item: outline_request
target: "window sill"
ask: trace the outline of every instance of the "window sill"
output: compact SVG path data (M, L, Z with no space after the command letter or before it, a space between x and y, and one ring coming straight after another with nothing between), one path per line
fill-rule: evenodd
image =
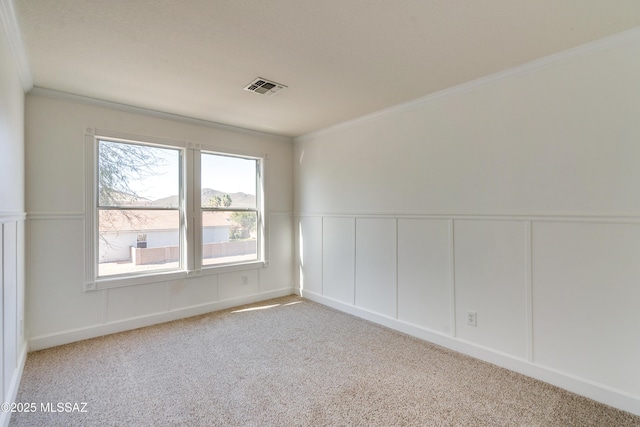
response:
M169 271L146 274L101 278L97 279L93 282L89 282L85 284L85 291L101 290L152 283L162 282L182 279L188 277L188 271L180 270L178 271Z
M203 266L201 270L201 275L213 275L223 273L255 269L264 268L268 267L268 263L265 261L259 260L261 261L253 261L242 263L228 264L224 264L216 266L215 265L207 266Z
M157 283L193 277L213 275L224 273L247 270L264 268L268 267L268 262L262 261L251 261L251 262L204 267L200 270L194 270L188 271L184 270L174 271L166 271L147 274L124 276L120 276L108 278L100 278L94 281L85 283L84 288L86 292L153 283Z

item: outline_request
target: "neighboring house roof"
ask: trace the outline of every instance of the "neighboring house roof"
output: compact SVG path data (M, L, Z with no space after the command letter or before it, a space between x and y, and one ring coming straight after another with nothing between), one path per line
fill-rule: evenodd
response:
M146 211L137 211L101 210L99 213L99 232L131 232L143 230L147 231L170 230L178 228L179 220L179 215L178 211L172 210ZM226 212L205 212L203 215L203 227L226 227L231 226L230 213Z

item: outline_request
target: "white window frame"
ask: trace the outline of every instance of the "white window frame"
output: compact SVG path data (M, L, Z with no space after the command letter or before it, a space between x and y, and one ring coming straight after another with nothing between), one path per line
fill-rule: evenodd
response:
M264 172L267 156L263 154L180 141L97 129L87 128L85 132L85 273L84 290L89 291L173 280L189 277L261 268L268 266L266 211L264 196L265 180ZM98 143L100 139L112 141L177 149L181 150L180 171L182 184L180 188L181 268L177 269L133 273L124 275L98 277L98 221L97 184ZM256 187L257 219L257 260L202 266L202 225L200 152L252 159L257 161Z
M198 183L194 183L195 200L195 215L197 219L196 228L199 232L196 247L194 251L199 268L206 272L208 269L227 267L257 263L265 264L264 259L264 209L262 189L264 157L258 157L250 155L233 154L228 151L201 149L196 154L194 161L194 178L201 178L201 154L206 154L231 157L252 160L256 161L256 209L228 208L202 208L201 191L201 180L197 179ZM216 212L256 212L257 218L256 228L257 230L257 249L256 260L234 263L235 262L206 265L202 265L203 258L202 253L203 249L202 234L202 214L207 211Z

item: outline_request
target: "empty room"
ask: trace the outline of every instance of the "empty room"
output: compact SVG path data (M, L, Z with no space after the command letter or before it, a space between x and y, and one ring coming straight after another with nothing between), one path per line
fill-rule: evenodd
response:
M69 426L82 425L183 426L425 426L640 426L640 2L633 0L272 0L0 0L0 331L1 426Z

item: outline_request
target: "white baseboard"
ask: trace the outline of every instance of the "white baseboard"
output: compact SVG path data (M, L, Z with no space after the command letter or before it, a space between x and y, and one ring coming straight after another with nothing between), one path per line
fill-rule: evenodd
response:
M548 383L566 390L636 415L640 415L640 396L635 395L618 389L548 367L543 366L488 348L484 347L393 318L379 314L305 290L295 289L295 293L308 299L347 313L447 348Z
M5 398L5 402L15 402L27 357L27 345L23 345L18 358L18 364L15 370L14 370L10 385ZM8 427L10 422L11 412L0 411L0 427Z
M124 320L56 333L44 336L34 337L29 340L29 351L34 351L110 334L130 330L208 313L229 308L293 294L295 289L289 288L281 288L281 289L235 298L198 305Z

